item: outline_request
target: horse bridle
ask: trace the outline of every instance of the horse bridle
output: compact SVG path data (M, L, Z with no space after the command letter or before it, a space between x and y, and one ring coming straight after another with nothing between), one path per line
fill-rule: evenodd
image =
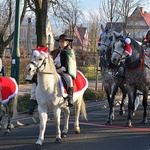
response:
M114 52L121 56L122 60L128 58L128 56L122 57L125 52L125 39L121 36L116 40L119 41L123 44L121 46L124 50L122 53L122 54L117 51L114 50L113 52ZM115 44L115 43L114 42L114 44ZM114 45L113 46L114 48Z
M34 61L32 61L28 64L33 64L36 69L36 74L38 72L40 68L44 65L45 67L46 63L45 59L44 59L39 67L38 67Z
M110 43L110 45L112 41L112 37L113 36L109 37ZM106 46L109 50L110 47L109 46L105 44L100 44ZM106 37L103 43L105 43L105 42L107 38ZM111 38L111 39L110 40L110 38Z

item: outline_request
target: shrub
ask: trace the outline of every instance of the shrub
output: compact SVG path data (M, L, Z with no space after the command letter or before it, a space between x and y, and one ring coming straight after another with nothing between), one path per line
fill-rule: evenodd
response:
M92 89L88 88L85 92L83 97L85 101L97 101L102 100L106 97L106 93L104 91L100 90L96 91Z
M25 94L20 96L19 94L18 99L18 109L17 107L18 111L19 112L23 112L29 110L29 104L30 98L30 94Z

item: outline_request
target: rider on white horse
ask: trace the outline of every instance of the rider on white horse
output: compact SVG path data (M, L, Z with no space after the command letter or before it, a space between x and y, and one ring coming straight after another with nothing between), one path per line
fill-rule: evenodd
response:
M52 54L57 71L60 75L64 77L67 82L68 86L69 86L67 90L68 96L68 106L70 107L74 105L72 105L73 97L74 88L73 85L72 78L76 78L77 67L76 66L76 60L75 56L74 51L70 46L69 43L74 41L65 34L61 34L58 39L54 39L58 42L59 42L59 48L54 50L51 54Z

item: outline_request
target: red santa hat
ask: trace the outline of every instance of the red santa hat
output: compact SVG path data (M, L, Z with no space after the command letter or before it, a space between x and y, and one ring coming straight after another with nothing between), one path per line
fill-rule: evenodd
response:
M97 42L97 47L100 47L101 43L101 38L99 38Z
M125 41L126 45L125 46L125 51L130 57L132 54L132 50L130 45L131 41L131 39L130 38L126 38Z
M101 43L101 36L103 32L100 32L99 34L99 38L97 42L97 47L100 47Z
M143 37L142 41L146 42L147 41L146 37L143 36Z
M46 57L47 59L48 55L48 47L42 46L38 46L36 50L34 50L33 55L35 56L39 56L40 54L40 53Z

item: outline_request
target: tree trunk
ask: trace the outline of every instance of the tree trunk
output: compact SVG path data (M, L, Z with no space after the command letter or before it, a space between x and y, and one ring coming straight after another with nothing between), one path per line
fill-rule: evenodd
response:
M37 46L46 46L46 31L47 15L47 1L43 1L42 4L42 8L39 7L39 9L36 9L36 28L37 42Z

